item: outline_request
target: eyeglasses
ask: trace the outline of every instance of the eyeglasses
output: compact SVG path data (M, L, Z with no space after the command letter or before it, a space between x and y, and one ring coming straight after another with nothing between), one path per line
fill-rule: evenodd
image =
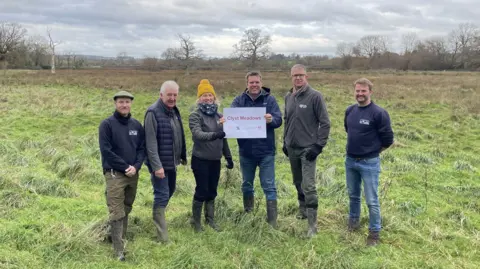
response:
M306 76L305 74L295 74L293 75L292 76L292 77L297 78L302 78Z

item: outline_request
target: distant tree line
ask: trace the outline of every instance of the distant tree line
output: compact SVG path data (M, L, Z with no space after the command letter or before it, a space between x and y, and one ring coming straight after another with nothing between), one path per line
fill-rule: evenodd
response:
M62 43L52 38L51 29L47 29L46 36L37 35L33 36L28 36L27 31L24 27L17 23L4 22L0 22L0 67L5 68L18 68L41 69L47 69L55 71L55 66L58 68L67 68L71 69L78 68L83 68L87 63L86 59L72 51L65 52L61 54L55 54L55 48Z
M277 70L286 70L295 63L301 63L312 69L322 70L329 69L357 70L378 69L413 70L480 70L480 29L472 23L463 23L444 36L421 38L414 32L401 36L399 45L402 50L394 52L394 45L391 37L383 35L370 35L364 36L354 43L338 42L335 57L324 55L301 55L294 53L288 55L273 53L270 46L273 39L268 35L263 35L260 29L249 29L244 32L242 38L233 46L231 55L219 58L212 58L205 55L192 38L186 34L178 34L178 46L169 48L159 53L160 57L147 55L142 58L136 58L129 56L127 52L119 52L117 57L108 57L77 55L73 50L55 55L55 47L62 42L53 42L50 29L47 30L48 36L28 36L25 28L16 23L2 22L0 26L0 66L11 68L48 68L54 71L55 67L72 69L81 68L133 68L154 71L172 69L181 69L188 73L193 70L243 70L248 69Z

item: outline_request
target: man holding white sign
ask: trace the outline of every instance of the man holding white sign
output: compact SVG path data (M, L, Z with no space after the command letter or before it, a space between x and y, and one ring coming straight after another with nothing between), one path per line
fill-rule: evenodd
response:
M279 128L282 124L282 115L276 100L270 93L270 89L262 86L261 75L259 72L249 72L246 76L247 88L243 93L235 98L231 105L232 109L224 109L224 117L226 117L225 128L226 137L237 138L239 147L240 163L243 180L242 186L244 210L250 213L254 207L254 181L257 165L260 170L260 181L267 200L267 221L272 227L276 228L277 224L277 194L275 180L275 155L276 151L275 134L274 129Z

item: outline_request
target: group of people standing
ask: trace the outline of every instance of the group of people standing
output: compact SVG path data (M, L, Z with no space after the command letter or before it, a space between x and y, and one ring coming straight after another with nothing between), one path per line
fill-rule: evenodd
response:
M178 165L187 165L185 136L181 116L176 105L180 87L175 81L166 81L161 86L159 99L146 110L143 124L131 117L130 110L134 96L124 90L114 95L115 113L101 122L99 129L99 139L103 170L106 182L106 196L112 240L115 256L120 260L125 260L124 240L128 224L128 217L135 199L139 171L144 160L150 174L154 197L152 215L158 239L162 242L169 242L166 220L166 207L176 188L176 173ZM237 139L241 174L244 211L248 213L254 209L254 179L258 166L260 183L266 198L267 221L273 228L277 228L277 192L275 180L275 158L276 152L275 129L284 126L282 151L289 158L293 182L296 188L299 206L297 218L307 219L308 225L307 237L313 237L317 232L318 199L316 185L316 161L326 145L330 132L330 121L324 96L308 84L305 66L298 64L291 68L292 87L285 97L285 108L283 118L278 104L270 89L263 86L261 73L249 72L246 76L246 89L232 101L231 107L266 107L266 138ZM379 153L393 144L393 133L388 112L371 101L373 84L367 79L363 78L354 82L354 94L357 104L347 107L343 124L347 133L346 181L350 202L348 229L353 231L360 228L360 209L361 185L363 180L366 200L369 210L369 233L366 244L373 245L378 244L381 227L380 208L378 198L378 181L380 170ZM197 232L202 232L202 210L204 214L205 223L216 231L221 231L215 220L215 201L221 168L221 158L225 159L227 169L232 169L234 164L223 126L226 120L218 110L218 99L214 88L207 79L202 79L197 88L196 109L190 114L188 125L192 134L193 146L190 163L196 183L192 204L192 227Z

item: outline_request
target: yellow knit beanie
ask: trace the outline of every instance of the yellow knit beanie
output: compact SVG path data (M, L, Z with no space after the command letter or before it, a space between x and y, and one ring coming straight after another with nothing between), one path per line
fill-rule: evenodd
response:
M198 86L197 96L198 98L205 93L209 93L213 94L216 99L216 95L213 87L207 79L202 79L200 82L200 84Z

